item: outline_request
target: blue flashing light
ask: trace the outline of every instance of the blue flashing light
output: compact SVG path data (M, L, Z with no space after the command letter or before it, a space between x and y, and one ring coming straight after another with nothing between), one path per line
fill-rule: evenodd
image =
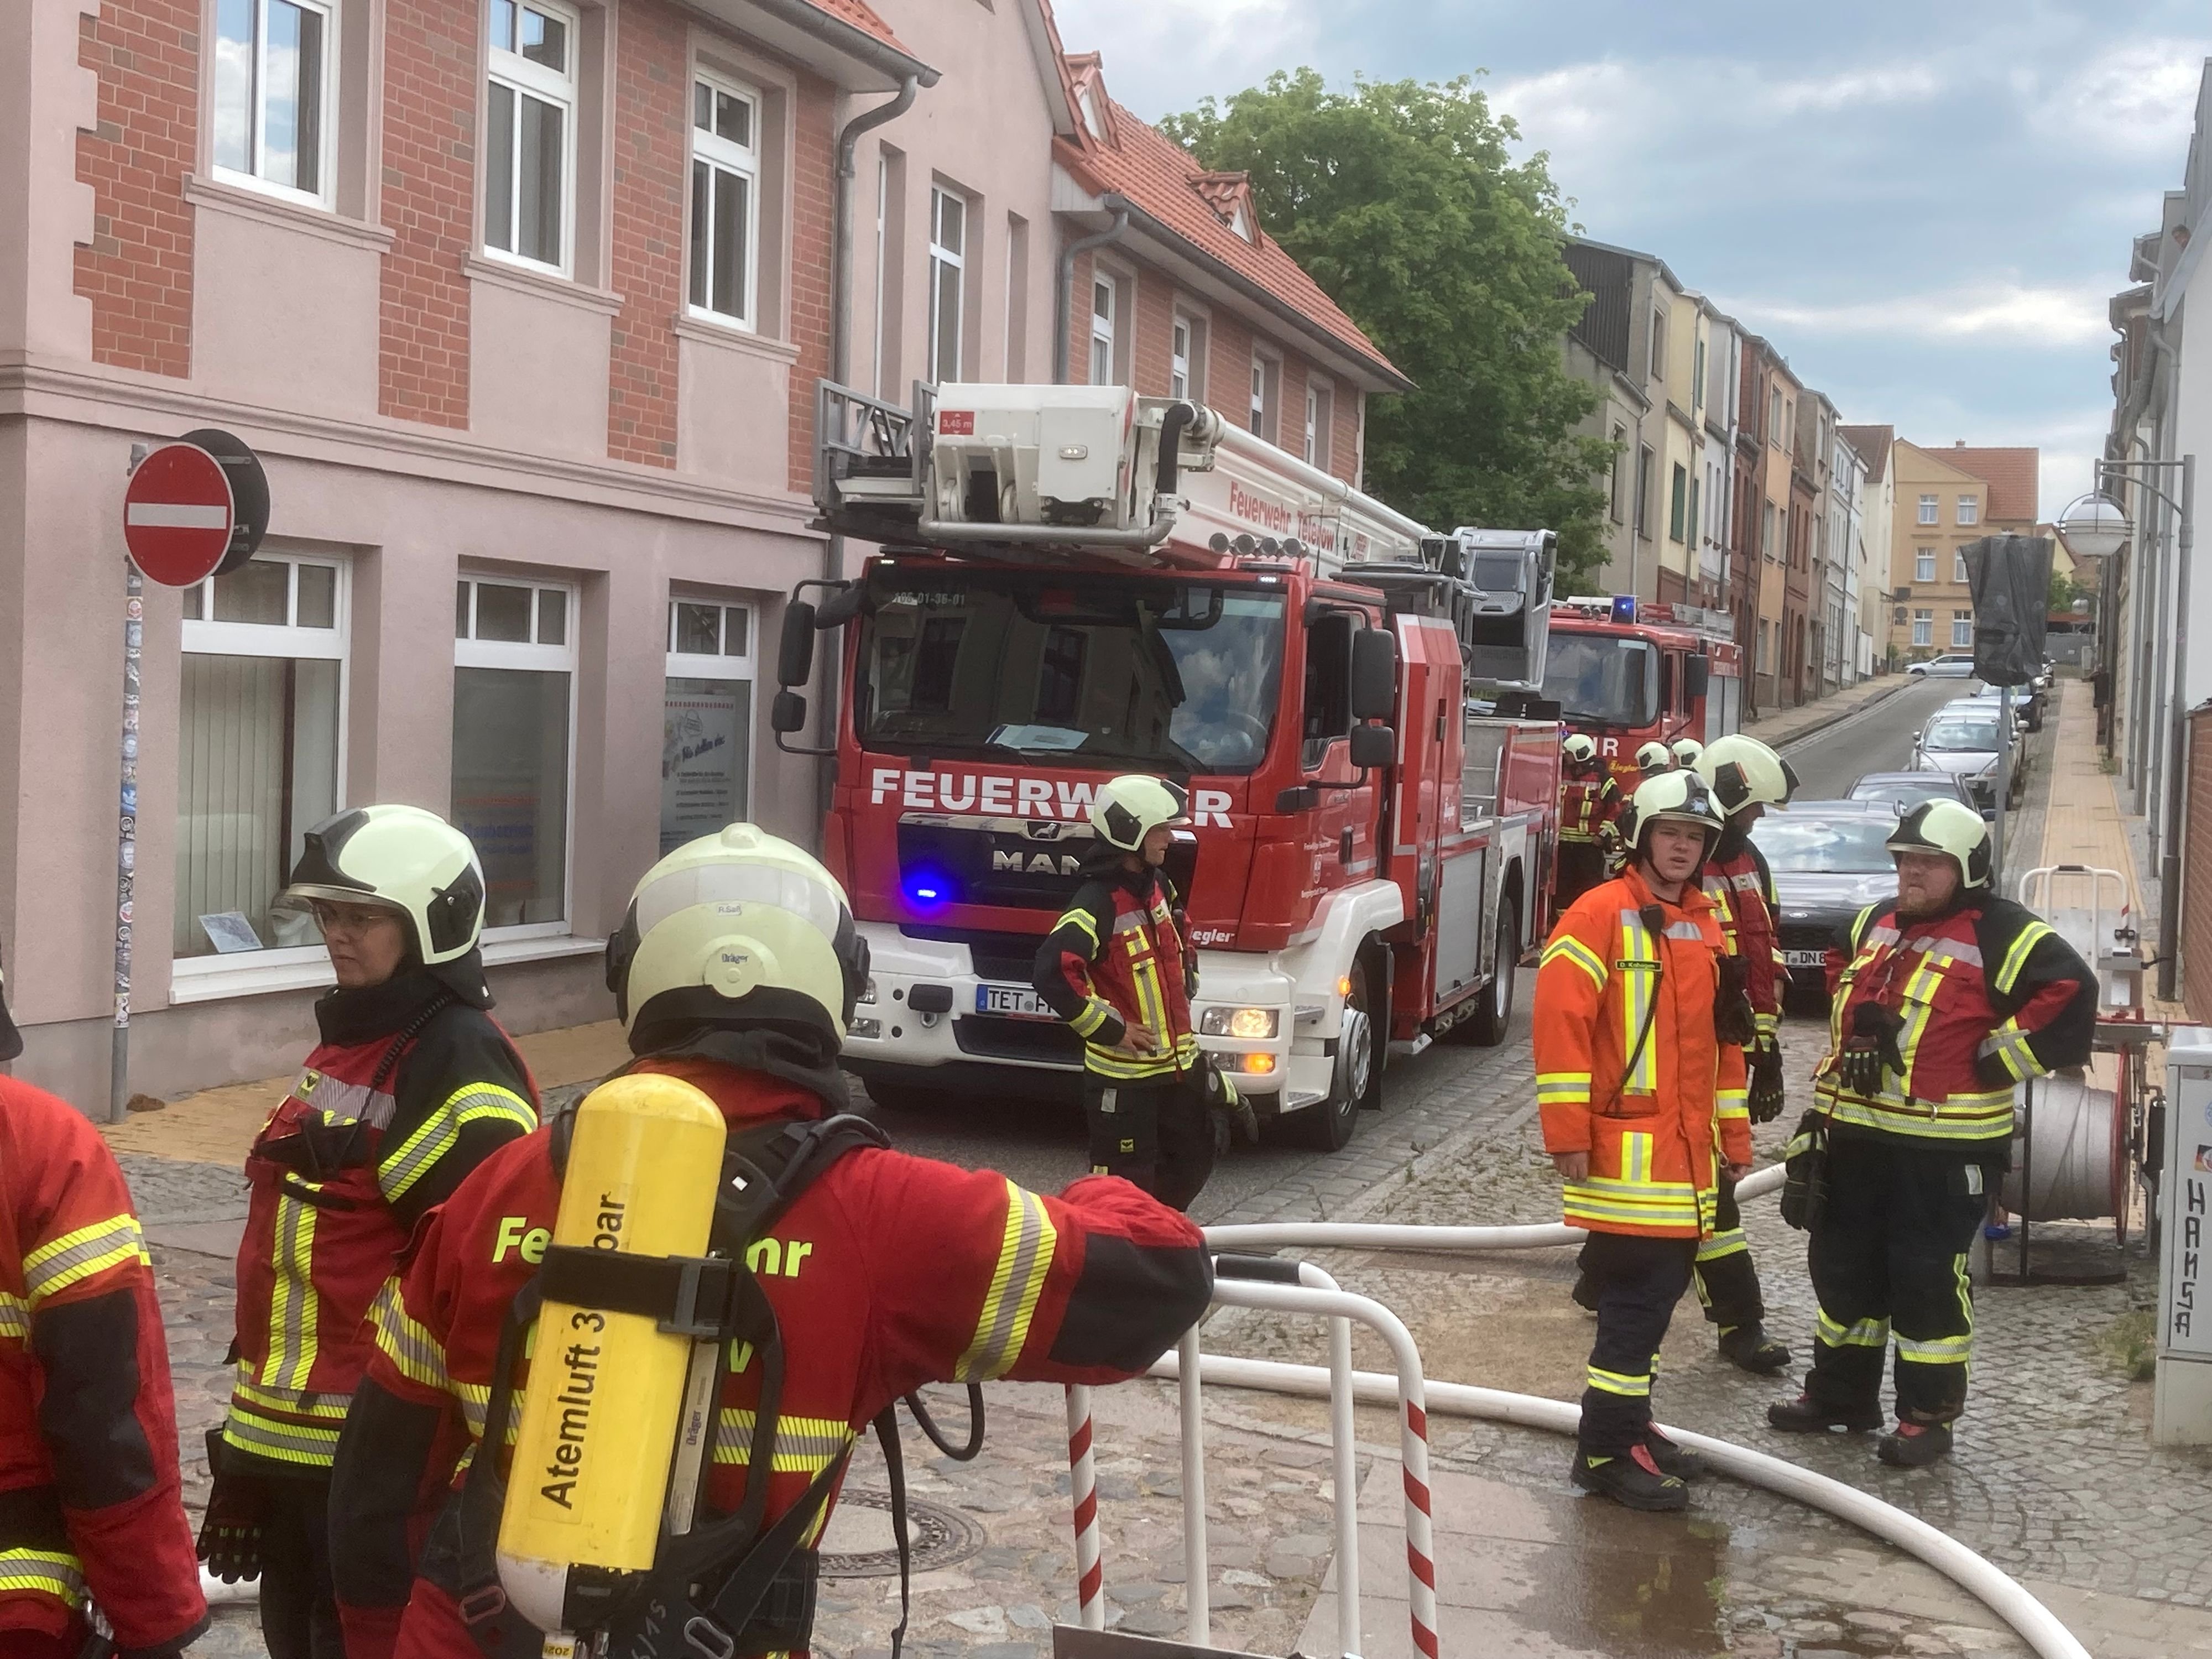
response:
M1633 594L1614 595L1612 599L1612 617L1614 621L1625 623L1633 623L1637 619L1637 597Z
M906 873L902 883L902 890L908 901L917 908L928 908L951 901L954 884L944 873L932 871L917 871Z

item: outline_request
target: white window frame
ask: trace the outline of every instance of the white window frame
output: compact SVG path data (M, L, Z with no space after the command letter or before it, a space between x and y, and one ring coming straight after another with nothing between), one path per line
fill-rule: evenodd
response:
M1974 643L1972 611L1954 610L1952 619L1951 644L1953 649L1971 649Z
M1185 314L1177 311L1171 317L1170 396L1180 399L1191 397L1191 350L1194 331L1192 320Z
M1115 385L1116 337L1119 307L1119 283L1111 272L1094 266L1091 287L1089 357L1086 368L1088 383L1096 386ZM1103 295L1106 308L1102 316L1097 305Z
M1279 405L1283 364L1279 358L1255 348L1251 357L1251 398L1248 417L1248 430L1281 447L1281 412ZM1272 434L1265 429L1269 415L1273 415L1274 429Z
M312 192L268 179L252 168L259 166L265 152L266 100L260 95L265 76L269 0L248 0L253 9L254 31L248 94L248 147L253 166L240 171L213 160L215 140L210 128L211 172L217 179L319 210L334 210L338 90L337 60L343 43L337 0L289 0L301 10L315 12L322 18L323 37L318 92L319 122L315 161L319 188ZM219 124L220 70L210 91L210 108ZM216 41L212 14L205 39Z
M1933 646L1933 611L1928 608L1917 608L1912 611L1911 643L1915 647Z
M1918 496L1917 524L1926 526L1938 524L1940 517L1940 497L1932 494L1922 494Z
M568 763L564 800L564 857L561 921L484 927L482 939L488 949L495 942L570 936L574 932L574 884L578 710L580 672L580 590L575 584L555 580L463 568L455 580L470 584L469 638L455 637L453 667L565 672L568 676ZM479 585L529 587L540 592L553 591L564 594L564 644L557 646L531 642L478 641L475 637ZM533 600L533 635L538 630L539 600Z
M573 270L577 211L576 166L580 82L577 68L581 55L582 38L580 15L561 0L514 0L519 33L522 10L536 10L563 25L568 44L566 72L558 73L490 42L489 31L493 6L487 4L487 56L482 82L503 84L516 94L514 163L510 180L510 232L520 240L522 176L520 100L525 94L558 106L562 112L562 201L561 253L557 265L490 244L488 234L490 180L489 102L488 90L485 100L486 129L480 173L483 190L477 238L486 258L567 277Z
M933 181L928 246L930 264L929 285L927 365L931 384L940 385L959 378L965 346L964 330L966 301L965 262L967 245L972 239L973 204L963 193ZM941 264L959 273L955 285L957 301L953 325L953 362L949 376L938 359L940 339L942 287L938 275ZM948 201L958 204L961 213L961 247L957 252L939 242L943 204Z
M667 606L666 647L664 676L664 698L667 678L744 681L753 688L747 717L757 735L759 685L757 671L761 611L756 604L714 593L677 591L671 592ZM677 650L677 607L680 605L712 605L722 611L718 628L719 641L726 645L731 611L745 615L746 650L740 653L708 655ZM756 744L749 739L744 789L748 817L755 813L756 799L754 795Z
M884 359L887 299L884 285L888 256L887 219L890 172L890 155L881 145L878 150L876 206L875 296L873 326L873 357L876 395L879 398L885 396L885 366Z
M1952 581L1955 584L1965 585L1970 581L1963 550L1954 548L1954 554Z
M1914 580L1917 582L1934 582L1936 579L1936 550L1931 547L1916 548Z
M1960 526L1977 526L1979 522L1979 501L1973 495L1960 495L1956 498L1955 521Z
M1310 372L1306 377L1304 460L1309 465L1327 471L1331 458L1334 403L1333 382Z
M757 90L732 79L695 66L692 71L690 189L696 193L698 164L741 178L746 185L747 208L744 228L744 309L739 313L723 313L693 299L690 294L690 216L686 219L685 279L687 314L713 323L754 332L757 326L760 254L759 224L761 180L760 141L764 100ZM749 106L752 144L744 147L697 125L696 116L697 89L703 86L716 95L734 98ZM714 248L708 251L708 283L712 291Z
M350 562L343 557L271 549L257 555L259 562L283 562L294 568L287 583L287 622L284 625L212 622L212 578L184 592L198 592L201 619L186 617L181 624L180 653L333 660L338 663L335 811L346 807L350 681ZM335 983L326 949L319 945L171 959L170 1002L183 1003ZM332 629L298 626L299 566L328 567L335 571Z

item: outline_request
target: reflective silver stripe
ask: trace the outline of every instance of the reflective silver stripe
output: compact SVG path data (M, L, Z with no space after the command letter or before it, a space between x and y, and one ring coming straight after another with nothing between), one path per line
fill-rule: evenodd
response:
M132 1260L147 1260L140 1226L134 1215L125 1212L69 1232L29 1252L23 1257L22 1268L28 1304L33 1310L44 1298L110 1267Z
M80 1559L70 1553L26 1547L0 1549L0 1594L33 1592L51 1595L74 1609L84 1607L88 1595Z
M1666 938L1701 942L1706 938L1702 928L1694 921L1681 920L1668 923L1664 931Z
M423 1386L443 1389L447 1384L445 1352L429 1331L409 1315L401 1293L399 1279L389 1278L381 1288L369 1314L377 1344L405 1377Z
M843 1454L855 1437L849 1425L832 1419L785 1416L779 1420L772 1464L772 1473L817 1473ZM725 1407L719 1413L714 1455L716 1463L744 1463L750 1461L757 1418L752 1409Z
M380 1128L390 1124L395 1103L392 1093L371 1090L368 1085L342 1081L311 1069L304 1071L292 1090L292 1097L338 1121L359 1121Z
M397 1200L459 1141L462 1129L471 1122L485 1119L505 1119L516 1123L526 1134L537 1127L536 1114L521 1097L497 1085L486 1082L466 1085L452 1095L394 1152L379 1164L378 1182L387 1200Z
M270 1318L272 1345L262 1367L260 1381L265 1386L302 1389L313 1369L314 1356L313 1330L317 1298L312 1276L312 1256L317 1215L314 1206L288 1193L278 1196L274 1232L276 1244Z
M1019 1355L1050 1267L1058 1237L1040 1198L1007 1180L1007 1209L1000 1252L970 1346L957 1362L953 1380L963 1382L996 1379L1011 1368Z
M234 1403L223 1427L224 1438L232 1444L280 1461L326 1466L333 1463L340 1434L339 1426L320 1431L294 1425L280 1425L248 1413Z
M11 1337L20 1340L27 1340L29 1327L27 1305L20 1298L9 1292L0 1291L0 1337Z

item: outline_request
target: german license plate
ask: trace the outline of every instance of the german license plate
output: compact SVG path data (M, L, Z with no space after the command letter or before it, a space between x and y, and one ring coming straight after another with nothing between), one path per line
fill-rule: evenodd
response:
M1784 951L1785 965L1792 968L1824 966L1826 959L1826 951L1821 950L1795 949Z
M975 1011L978 1014L1036 1019L1054 1019L1058 1018L1030 987L984 983L977 985Z

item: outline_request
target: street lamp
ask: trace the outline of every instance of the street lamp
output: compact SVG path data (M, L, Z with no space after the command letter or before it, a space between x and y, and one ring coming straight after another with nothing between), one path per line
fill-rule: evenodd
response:
M2157 996L2169 1003L2176 999L2181 887L2180 839L2185 789L2182 775L2185 757L2185 640L2189 620L2196 459L2193 453L2176 459L2107 459L2096 464L2092 491L2069 505L2057 521L2058 532L2078 555L2101 558L2115 553L2135 532L2129 514L2103 491L2107 480L2125 481L2160 501L2177 515L2177 568L2173 611L2164 635L2171 643L2172 666L2167 754L2163 787L2164 824L2160 843ZM2179 501L2150 482L2154 473L2178 469L2181 474Z

